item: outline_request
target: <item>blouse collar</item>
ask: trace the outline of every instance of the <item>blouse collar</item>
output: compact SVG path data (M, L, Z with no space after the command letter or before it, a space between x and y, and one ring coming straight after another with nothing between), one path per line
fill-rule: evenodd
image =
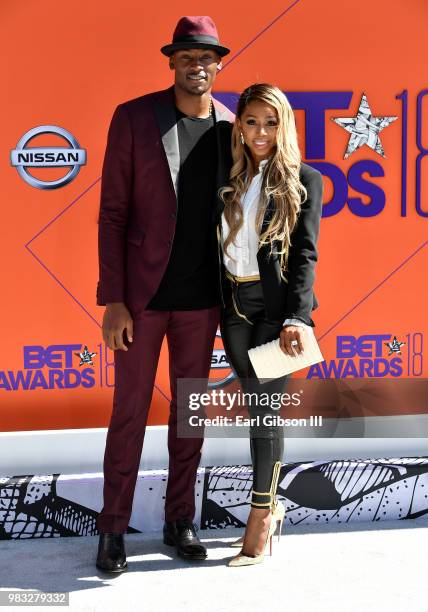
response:
M266 165L272 158L272 156L269 157L269 158L262 160L259 162L259 166L258 173L259 173L263 170Z

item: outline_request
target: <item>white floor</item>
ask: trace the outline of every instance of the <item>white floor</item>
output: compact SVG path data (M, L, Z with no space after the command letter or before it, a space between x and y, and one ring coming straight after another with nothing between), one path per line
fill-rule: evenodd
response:
M0 589L70 592L70 610L92 611L116 610L120 612L132 611L213 612L273 612L285 610L289 612L428 612L427 554L428 521L418 520L340 525L287 527L279 543L274 543L273 557L266 556L263 564L251 567L229 568L225 562L236 552L227 544L235 538L238 530L201 532L200 536L210 550L207 561L189 563L176 558L173 549L162 544L160 536L137 534L125 535L129 571L112 578L105 577L94 566L98 537L85 537L6 541L0 541Z

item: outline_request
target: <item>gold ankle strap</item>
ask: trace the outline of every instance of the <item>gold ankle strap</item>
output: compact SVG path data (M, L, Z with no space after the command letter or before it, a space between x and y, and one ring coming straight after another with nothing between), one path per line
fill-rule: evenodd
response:
M255 495L265 496L269 497L269 501L265 502L259 502L251 501L251 506L262 507L270 507L273 511L277 505L276 494L279 478L281 466L282 465L281 461L277 461L274 465L271 483L270 490L266 492L259 492L252 489L252 497Z
M271 495L270 491L266 492L259 492L252 489L251 494L252 492L252 496L256 495L263 496L268 496L270 501L266 502L257 502L251 501L251 505L253 506L262 507L270 507L272 502L271 499Z

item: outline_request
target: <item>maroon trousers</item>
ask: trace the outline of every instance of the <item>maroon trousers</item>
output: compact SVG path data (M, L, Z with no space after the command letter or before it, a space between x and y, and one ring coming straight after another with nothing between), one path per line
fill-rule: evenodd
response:
M132 506L148 415L162 341L166 334L168 344L171 399L168 430L169 470L165 502L165 521L172 521L182 518L194 519L195 501L194 490L197 470L200 461L203 438L177 438L177 378L208 378L214 341L220 315L220 306L207 309L188 311L166 311L144 310L134 316L133 343L126 342L129 351L119 350L114 351L115 367L115 383L112 412L107 435L104 459L104 505L96 520L99 533L115 532L126 533L132 510Z

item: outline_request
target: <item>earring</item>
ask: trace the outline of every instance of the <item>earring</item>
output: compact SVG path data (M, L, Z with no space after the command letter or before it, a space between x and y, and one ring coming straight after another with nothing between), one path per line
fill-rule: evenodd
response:
M240 134L240 138L241 144L245 145L243 144L245 143L244 138L242 132Z

